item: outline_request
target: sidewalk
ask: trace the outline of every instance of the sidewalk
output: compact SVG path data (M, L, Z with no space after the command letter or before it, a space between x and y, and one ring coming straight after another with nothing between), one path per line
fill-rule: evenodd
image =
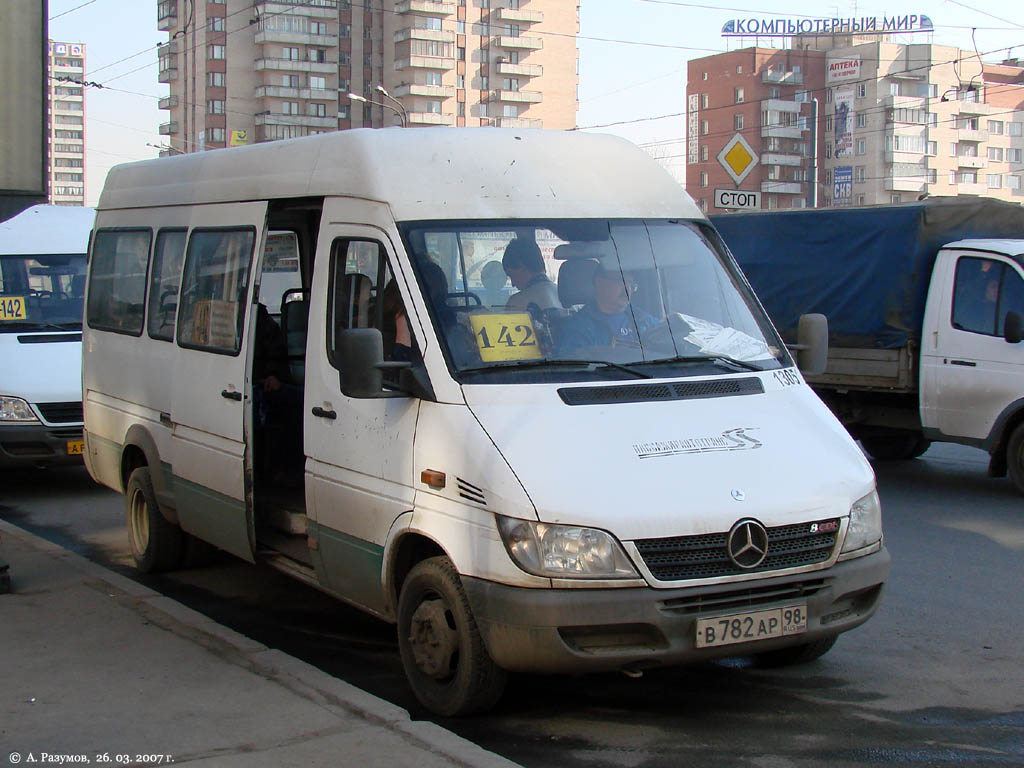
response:
M71 763L101 765L104 753L115 767L126 754L129 764L155 764L161 756L177 765L252 768L291 766L382 766L514 768L515 764L429 722L413 722L405 711L290 656L257 643L156 592L0 520L0 557L10 564L11 593L0 595L0 766L43 764Z

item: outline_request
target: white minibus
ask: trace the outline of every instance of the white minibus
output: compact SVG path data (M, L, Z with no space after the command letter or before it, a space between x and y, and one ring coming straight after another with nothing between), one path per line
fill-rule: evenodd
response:
M889 566L872 468L845 431L811 391L714 229L669 174L632 143L608 136L531 129L395 129L348 131L122 165L111 170L98 206L86 298L84 377L86 461L94 479L124 492L132 554L142 571L179 567L189 536L252 562L266 563L397 625L400 653L411 688L426 708L446 716L485 710L498 700L509 673L644 669L727 656L755 656L771 664L811 660L826 652L839 634L866 621L877 608ZM809 368L823 368L824 327L808 317L798 355ZM551 280L543 302L516 300L501 270L521 292Z
M95 214L92 208L73 206L35 205L0 224L0 468L39 467L71 464L81 466L84 444L82 435L81 358L82 320L89 238Z

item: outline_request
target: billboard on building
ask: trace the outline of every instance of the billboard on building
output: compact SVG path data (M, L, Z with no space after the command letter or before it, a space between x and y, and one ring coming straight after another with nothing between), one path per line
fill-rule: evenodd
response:
M829 60L827 66L827 83L831 84L836 83L851 83L860 79L861 67L861 61L859 56L851 56L842 58Z
M853 146L852 129L854 117L853 107L854 103L854 86L844 86L835 89L834 102L834 154L835 158L853 156Z
M852 198L853 172L852 166L843 166L834 168L833 177L833 206L844 206L849 205Z

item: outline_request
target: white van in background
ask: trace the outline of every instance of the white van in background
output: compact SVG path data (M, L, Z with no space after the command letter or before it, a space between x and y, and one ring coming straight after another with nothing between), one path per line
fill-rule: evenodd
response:
M0 467L80 464L82 460L81 333L86 277L86 256L95 213L93 208L37 205L0 224Z
M268 564L397 625L399 650L410 685L423 705L444 716L480 711L496 703L509 673L643 669L725 656L754 655L777 664L811 660L875 612L889 571L874 476L862 453L807 385L714 229L669 174L641 150L619 138L567 132L453 128L353 130L117 166L107 175L91 247L84 342L85 458L93 478L124 493L132 556L143 571L178 567L187 535L249 560ZM510 309L500 273L502 253L513 242L556 278L560 307ZM824 368L825 329L807 319L800 355L809 370Z

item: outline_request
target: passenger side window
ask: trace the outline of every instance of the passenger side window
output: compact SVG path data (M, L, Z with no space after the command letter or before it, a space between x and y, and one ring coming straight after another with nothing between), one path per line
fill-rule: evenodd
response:
M93 239L87 310L87 322L93 328L138 336L142 333L147 270L152 233L147 229L108 229L97 231Z
M153 339L172 341L173 337L186 238L186 229L171 230L163 229L158 232L154 252L148 304L148 333Z
M386 358L395 336L395 325L394 316L385 318L382 304L384 287L389 283L391 273L386 261L385 251L382 245L375 241L350 239L337 239L332 246L329 293L328 356L333 366L340 369L340 359L336 354L341 332L347 329L376 327L382 331Z
M1004 327L1006 314L1012 310L1024 316L1024 281L1016 271L1008 267L1004 270L1004 276L1000 294L997 319L997 335L1003 336L1005 331Z
M956 269L955 280L952 323L955 329L988 335L996 335L997 323L997 313L1003 269L1003 265L995 260L970 257L963 257L958 260Z
M249 271L254 246L255 232L252 228L240 229L193 230L188 244L182 288L180 296L177 329L178 344L183 347L202 349L216 353L238 355L242 338Z

